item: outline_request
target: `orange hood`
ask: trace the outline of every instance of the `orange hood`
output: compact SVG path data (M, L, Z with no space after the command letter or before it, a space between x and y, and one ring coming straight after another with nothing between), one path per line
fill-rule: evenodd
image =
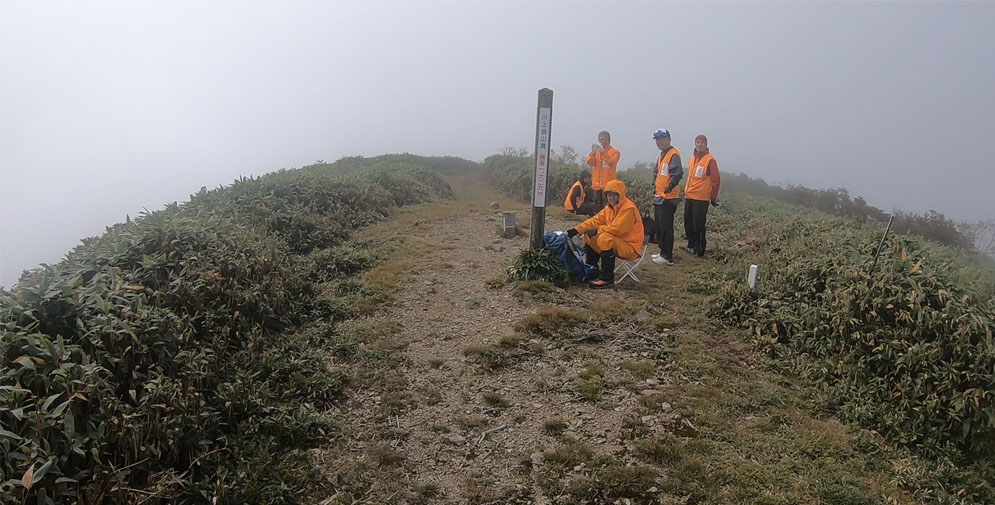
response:
M627 200L627 190L624 184L621 180L617 179L613 179L606 184L604 191L614 191L620 195L620 199L619 203L617 207L622 208Z

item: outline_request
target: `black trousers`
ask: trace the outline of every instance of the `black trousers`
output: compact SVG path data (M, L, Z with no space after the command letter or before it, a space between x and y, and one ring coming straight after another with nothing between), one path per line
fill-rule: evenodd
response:
M594 216L596 212L594 209L594 206L593 202L586 202L572 212L577 215L581 215Z
M598 278L603 281L610 282L614 281L615 260L616 256L614 250L610 250L599 253L595 251L589 245L585 245L584 252L584 262L589 265L599 267L599 271Z
M594 212L596 213L603 209L607 202L604 195L604 190L593 190L594 200Z
M685 201L684 216L684 220L685 232L688 238L688 248L694 250L698 257L704 256L706 247L706 217L710 202L688 199Z
M678 205L678 199L666 199L660 204L654 204L654 217L656 224L656 229L655 240L660 249L660 255L666 259L673 260L674 230L674 218Z

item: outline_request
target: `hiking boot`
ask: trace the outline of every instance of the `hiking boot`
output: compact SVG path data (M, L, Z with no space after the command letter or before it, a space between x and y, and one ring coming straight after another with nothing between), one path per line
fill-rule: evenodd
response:
M597 279L589 283L589 287L593 289L602 289L612 287L615 282L611 280L607 280Z
M697 251L694 249L690 247L684 246L680 249L692 255L697 255Z
M602 251L599 256L602 266L604 270L614 271L616 256L614 250L610 250L606 251Z
M654 255L652 258L653 263L672 266L674 263L672 260L662 256L658 255Z

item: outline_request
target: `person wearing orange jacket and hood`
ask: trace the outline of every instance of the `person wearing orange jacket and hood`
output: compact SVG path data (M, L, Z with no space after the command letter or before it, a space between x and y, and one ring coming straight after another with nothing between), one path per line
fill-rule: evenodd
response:
M605 288L614 285L615 256L628 260L633 260L639 257L642 251L644 236L644 230L640 213L634 203L626 197L626 187L622 181L615 179L607 183L604 192L607 205L595 216L581 223L567 232L569 238L584 233L585 251L585 263L597 267L600 259L599 278L588 284L593 288Z
M689 161L687 179L685 186L685 198L684 221L685 230L688 240L688 244L684 249L689 253L703 257L706 249L705 226L707 213L709 205L718 206L717 200L720 184L720 176L715 158L710 154L707 143L707 137L700 133L695 139L695 150Z
M591 153L587 156L586 163L592 167L592 187L594 191L594 211L600 211L605 205L604 191L608 182L616 179L617 167L620 157L620 150L610 145L611 135L606 130L598 133L598 144L593 144Z

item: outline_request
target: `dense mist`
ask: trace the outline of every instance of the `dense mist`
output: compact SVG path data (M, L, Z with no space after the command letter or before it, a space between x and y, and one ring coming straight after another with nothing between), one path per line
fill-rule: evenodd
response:
M722 171L748 174L773 183L845 188L881 209L936 210L953 219L969 221L995 217L988 190L993 181L987 147L993 130L995 74L987 54L995 46L994 3L774 3L376 2L1 2L0 10L0 285L11 287L23 269L57 261L83 237L100 234L106 226L239 177L348 156L399 152L459 156L478 161L506 147L532 146L537 88L554 89L552 143L586 151L600 129L611 131L624 167L656 157L651 131L668 127L678 148L690 152L694 135L705 132Z

